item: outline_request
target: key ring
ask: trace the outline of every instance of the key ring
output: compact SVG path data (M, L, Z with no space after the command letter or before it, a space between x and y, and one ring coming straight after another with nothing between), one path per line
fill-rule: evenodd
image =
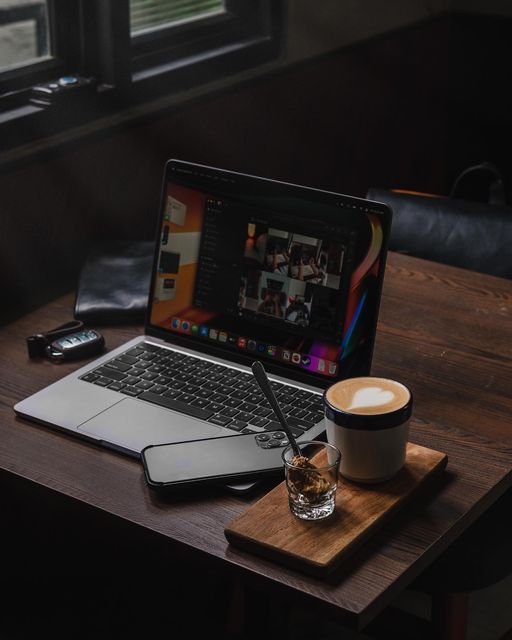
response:
M45 333L34 334L26 338L28 354L31 359L48 355L47 348L54 340L74 332L81 330L84 326L84 322L77 320L73 320L62 325Z

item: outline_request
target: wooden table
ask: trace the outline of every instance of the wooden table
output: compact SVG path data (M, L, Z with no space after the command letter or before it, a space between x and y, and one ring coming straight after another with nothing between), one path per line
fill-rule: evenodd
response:
M512 282L391 253L387 266L372 374L398 378L409 384L416 398L411 440L449 453L448 469L442 480L406 508L370 540L328 580L314 579L230 547L224 536L224 526L262 494L247 498L216 493L188 500L162 502L146 487L139 462L15 418L11 405L72 370L75 365L56 365L46 361L28 361L24 337L39 330L46 331L71 318L73 296L63 298L0 331L0 487L22 491L26 509L37 506L41 512L54 499L60 499L69 511L79 513L84 525L102 517L102 531L107 537L109 528L148 542L171 556L187 554L205 567L218 569L271 594L327 611L355 628L363 628L512 484L512 322ZM102 328L110 348L143 331L141 327Z

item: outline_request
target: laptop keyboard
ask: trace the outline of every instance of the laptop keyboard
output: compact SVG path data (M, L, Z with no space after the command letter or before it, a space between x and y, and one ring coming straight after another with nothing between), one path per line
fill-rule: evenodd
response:
M266 437L263 432L278 431L282 428L252 374L233 368L148 343L142 343L81 376L81 380L185 414L242 433L262 433L261 439ZM298 437L322 420L324 416L321 395L271 380L273 389L294 435ZM280 433L283 440L286 434Z

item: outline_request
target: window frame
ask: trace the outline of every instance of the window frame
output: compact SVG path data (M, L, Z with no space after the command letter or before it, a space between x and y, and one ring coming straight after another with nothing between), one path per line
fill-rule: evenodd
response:
M217 79L223 75L251 67L277 57L282 49L281 37L284 21L284 0L226 0L226 15L208 16L202 19L155 30L131 37L130 26L129 0L117 1L115 5L103 0L97 0L97 12L88 25L89 41L94 38L94 33L100 34L101 42L94 49L105 52L111 48L111 54L100 56L91 67L91 73L101 78L103 83L114 87L123 98L136 103L148 96L156 97L169 92L169 80L172 76L173 92L204 82L206 78ZM247 23L252 23L252 29L247 29Z
M174 60L197 53L210 46L210 43L229 44L236 39L241 40L250 35L254 35L256 29L247 29L247 23L259 23L258 13L265 2L241 3L234 0L225 0L225 13L208 16L204 18L158 28L139 34L132 35L131 42L131 51L134 71L152 65L159 65L166 60Z
M0 73L0 134L7 149L59 134L66 130L101 118L105 123L124 111L176 95L185 90L212 83L278 58L282 50L286 0L226 0L226 15L214 15L154 31L131 37L129 0L48 0L51 50L54 58ZM94 77L93 89L73 90L66 95L76 94L72 109L68 108L71 103L57 96L50 104L34 107L31 98L31 87L70 74ZM194 47L188 45L187 38L193 39Z
M50 49L49 57L42 60L26 63L0 72L0 95L25 89L45 80L62 75L79 66L81 50L80 18L81 10L79 0L48 0L49 45Z

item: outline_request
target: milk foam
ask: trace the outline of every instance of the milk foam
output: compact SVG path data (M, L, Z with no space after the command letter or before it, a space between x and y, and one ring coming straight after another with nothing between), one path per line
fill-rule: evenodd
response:
M343 411L356 414L375 415L391 412L401 408L410 400L410 392L405 386L396 381L384 378L370 377L361 377L341 381L333 385L327 390L326 398L330 405Z

